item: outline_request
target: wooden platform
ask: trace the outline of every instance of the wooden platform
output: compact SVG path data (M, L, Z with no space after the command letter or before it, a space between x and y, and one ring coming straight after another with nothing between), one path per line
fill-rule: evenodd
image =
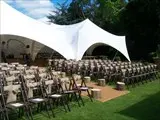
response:
M91 82L86 84L88 85L86 86L91 87L101 89L101 98L99 99L98 100L102 102L106 102L107 101L118 97L126 94L130 92L126 90L124 91L119 91L115 89L110 86L107 86L107 85L103 87L102 86L98 86L97 83L93 82ZM85 92L81 94L85 95L83 96L85 96L88 94Z

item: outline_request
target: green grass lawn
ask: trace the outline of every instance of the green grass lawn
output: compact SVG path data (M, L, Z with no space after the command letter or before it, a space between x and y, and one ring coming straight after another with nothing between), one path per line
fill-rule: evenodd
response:
M157 79L156 81L149 82L131 89L129 94L122 96L104 103L98 101L90 102L89 100L85 100L86 103L84 107L72 106L72 111L67 113L63 112L60 112L56 113L56 117L54 118L49 119L45 116L40 114L34 116L34 120L68 120L160 120L160 83Z

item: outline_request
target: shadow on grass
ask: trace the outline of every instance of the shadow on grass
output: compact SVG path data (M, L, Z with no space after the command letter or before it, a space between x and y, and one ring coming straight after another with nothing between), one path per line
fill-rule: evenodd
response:
M131 106L127 108L122 111L119 112L119 113L124 115L127 116L134 118L138 120L160 120L160 92L159 92L155 94L150 96L147 98L138 103Z

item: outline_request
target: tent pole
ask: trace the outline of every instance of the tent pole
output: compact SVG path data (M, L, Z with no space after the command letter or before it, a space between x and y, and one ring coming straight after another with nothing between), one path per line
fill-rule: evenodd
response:
M32 41L31 47L31 51L32 61L33 59L34 56L33 55L34 51L35 41Z
M118 52L117 50L112 60L112 63L114 61L116 56L117 56Z
M52 59L53 54L53 50L50 56L50 59Z
M53 49L52 52L50 56L50 58L51 60L53 56L55 51Z

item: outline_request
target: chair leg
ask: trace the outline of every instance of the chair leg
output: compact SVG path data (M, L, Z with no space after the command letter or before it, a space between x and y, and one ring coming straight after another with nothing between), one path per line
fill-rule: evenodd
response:
M66 113L67 111L63 98L64 97L60 98L60 102L61 101L63 106L65 110Z
M68 110L71 111L70 107L69 106L68 101L67 101L65 96L63 97L62 98L63 102L66 103Z
M59 104L59 99L55 99L55 104L57 108Z
M27 119L30 120L30 117L28 112L25 112L26 116Z
M81 96L81 91L78 91L78 95L80 100L81 100L83 107L85 105L83 100Z
M145 78L146 83L148 83L148 78L146 73Z
M92 98L89 92L89 90L87 90L88 95L91 101L92 102L93 102Z
M37 112L38 113L40 109L40 103L38 103Z
M160 73L156 72L155 75L156 73L156 78L159 79L159 75L158 74Z
M128 89L129 89L129 85L128 82L125 82L125 84L127 88Z
M5 120L5 117L4 119L1 111L0 113L0 119Z
M6 109L2 111L1 111L0 115L0 119L5 120L9 120L9 118L7 110Z
M55 117L55 115L52 109L52 106L50 105L52 105L50 100L48 100L48 104L52 113L53 117Z
M68 101L70 101L71 102L73 98L73 94L68 94L67 97L68 97Z
M29 108L29 112L31 120L33 120L33 117L32 112L30 106Z
M5 114L6 120L9 120L8 112L9 111L5 110Z
M46 111L49 118L50 118L49 111L48 107L47 102L44 102Z
M129 79L131 82L132 87L135 87L135 83L134 83L133 79L129 78Z
M80 106L80 105L76 92L74 92L74 94L75 98L78 103L79 108Z
M127 88L128 90L129 88L128 78L124 78L124 82Z
M140 80L142 84L144 84L142 76L140 76Z
M139 83L137 77L134 76L133 78L135 82L135 84L139 86Z
M18 118L22 117L21 116L21 108L19 108L18 111Z

